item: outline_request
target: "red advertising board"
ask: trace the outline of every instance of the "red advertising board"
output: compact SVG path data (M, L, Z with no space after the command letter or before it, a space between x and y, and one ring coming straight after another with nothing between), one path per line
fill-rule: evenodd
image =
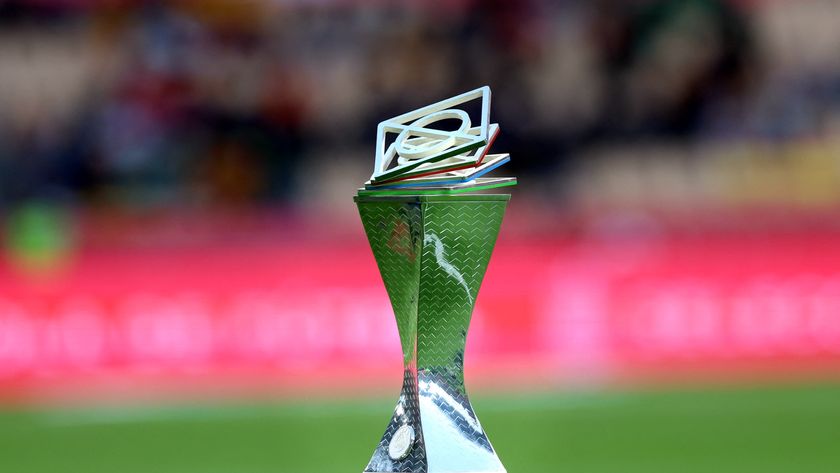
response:
M7 399L32 399L42 396L72 396L104 391L133 393L183 388L209 390L267 388L276 391L340 390L389 387L399 382L401 356L396 326L372 256L360 229L338 238L327 231L315 238L209 241L186 244L116 245L101 241L82 244L59 274L36 278L22 273L7 257L0 266L0 394ZM840 371L840 252L835 235L822 232L753 235L740 233L609 240L585 238L536 238L507 233L503 230L478 299L468 344L467 375L473 383L535 386L657 377L696 378L814 373L831 376Z

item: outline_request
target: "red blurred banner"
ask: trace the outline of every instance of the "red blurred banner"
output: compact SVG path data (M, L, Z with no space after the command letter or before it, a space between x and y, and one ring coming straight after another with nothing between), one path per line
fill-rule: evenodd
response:
M57 275L35 278L20 272L8 257L0 266L0 394L7 399L27 399L39 395L77 395L104 389L151 390L188 385L217 390L232 387L265 387L274 390L347 389L391 386L400 380L399 342L391 310L373 258L359 226L355 236L197 242L166 245L111 245L102 241L82 246ZM840 249L837 236L818 232L769 235L728 234L593 241L583 238L531 238L507 235L504 227L478 299L468 344L467 377L478 383L545 385L658 376L681 377L777 375L815 372L831 375L840 369Z

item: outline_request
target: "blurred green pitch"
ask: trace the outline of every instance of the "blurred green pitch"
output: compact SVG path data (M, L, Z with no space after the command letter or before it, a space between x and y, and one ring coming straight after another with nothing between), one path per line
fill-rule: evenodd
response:
M770 473L774 472L835 473L840 471L840 383L805 386L641 392L571 393L508 396L475 396L474 405L510 473L564 472L577 473L602 472L707 472ZM247 405L226 403L189 405L11 411L0 414L0 472L243 473L313 473L362 472L372 443L381 436L383 413L388 413L392 399L335 403L323 402Z

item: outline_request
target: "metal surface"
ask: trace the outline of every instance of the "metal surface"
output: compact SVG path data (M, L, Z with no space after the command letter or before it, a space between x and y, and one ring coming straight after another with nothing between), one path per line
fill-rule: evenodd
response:
M414 430L412 426L407 424L400 427L394 434L389 443L389 455L392 460L401 460L407 457L414 445L416 439Z
M450 195L474 192L484 190L494 189L502 187L513 186L517 185L517 178L478 178L456 184L436 185L427 187L421 185L409 188L387 189L370 189L360 188L357 195L364 196L406 196L410 197L420 195Z
M476 473L505 471L472 409L464 386L463 367L466 337L475 301L491 255L509 196L505 195L460 195L441 197L380 197L360 196L356 198L363 224L395 313L404 356L404 379L402 391L390 422L365 472L413 472L422 473L453 472ZM404 452L401 447L407 432L408 425L415 435Z

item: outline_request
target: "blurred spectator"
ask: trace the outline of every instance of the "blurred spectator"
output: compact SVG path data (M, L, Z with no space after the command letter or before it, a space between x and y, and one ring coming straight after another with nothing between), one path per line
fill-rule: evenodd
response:
M832 2L739 2L723 0L548 1L504 2L452 1L431 8L417 4L407 7L297 2L176 1L99 3L14 0L0 4L0 201L7 204L38 198L130 205L291 202L304 196L304 187L318 186L320 169L349 159L362 179L370 164L374 124L391 115L486 83L494 87L494 117L505 129L496 147L513 155L512 172L533 178L533 188L569 184L559 177L586 160L590 150L623 142L680 139L702 144L715 136L746 140L764 136L792 138L832 128L840 115L840 64L817 54L801 65L780 38L792 38L809 23L796 18L832 17ZM830 21L815 24L813 51L836 51L837 39Z

